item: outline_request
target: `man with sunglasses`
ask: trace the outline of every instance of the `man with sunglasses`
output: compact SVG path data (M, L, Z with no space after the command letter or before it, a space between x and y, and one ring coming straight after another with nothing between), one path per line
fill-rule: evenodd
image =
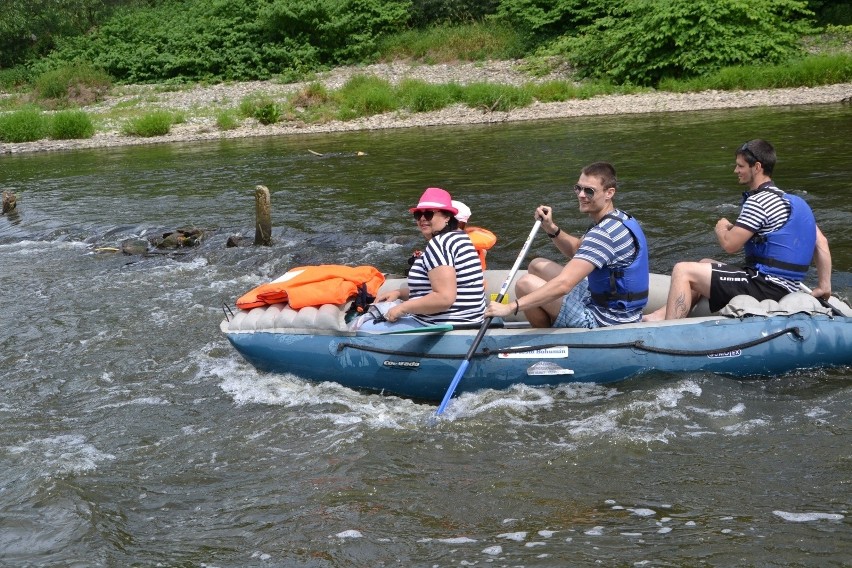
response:
M522 310L533 327L566 327L593 328L640 321L643 307L647 304L649 281L647 241L639 224L633 217L617 209L614 204L617 182L615 168L607 162L597 162L584 167L573 190L580 210L591 218L593 224L580 239L562 230L554 223L550 206L540 205L535 212L535 217L541 220L542 226L554 244L569 260L565 266L544 258L535 258L529 265L527 274L520 278L515 285L517 299L508 305L491 302L485 316L504 317Z
M775 186L771 178L776 161L776 151L768 141L756 139L745 143L736 150L734 171L740 184L749 187L744 193L740 214L734 223L723 217L716 224L715 233L721 247L727 254L745 250L745 267L734 266L706 259L699 262L679 262L674 266L666 306L645 317L645 321L685 318L701 297L709 297L709 309L713 312L719 311L736 295L748 295L760 300L779 300L788 293L798 291L812 261L817 267L818 285L811 293L817 298L831 295L831 257L827 240L818 227L810 206L800 197L784 192Z

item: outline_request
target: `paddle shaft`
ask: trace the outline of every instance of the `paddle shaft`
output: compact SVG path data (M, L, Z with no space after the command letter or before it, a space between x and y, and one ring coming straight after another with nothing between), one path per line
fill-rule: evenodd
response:
M493 319L492 317L487 317L484 321L473 341L463 361L452 380L439 406L436 411L436 415L442 414L448 404L454 393L458 384L469 366L470 362ZM505 281L503 282L496 300L499 304L506 294L541 225L541 219L536 221Z
M817 298L821 305L832 310L833 313L838 316L846 316L843 312L834 306L828 301L826 299L819 297L821 298ZM801 290L804 292L812 295L812 290L807 286L801 282L799 284Z

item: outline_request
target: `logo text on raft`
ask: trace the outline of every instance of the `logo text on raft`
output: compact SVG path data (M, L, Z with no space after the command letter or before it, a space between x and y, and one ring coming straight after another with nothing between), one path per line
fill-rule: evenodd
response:
M383 366L392 368L411 369L415 369L420 367L420 361L392 361L386 360L383 362Z
M741 356L742 352L739 348L738 350L729 351L717 353L709 354L708 357L711 358L724 358L737 357Z

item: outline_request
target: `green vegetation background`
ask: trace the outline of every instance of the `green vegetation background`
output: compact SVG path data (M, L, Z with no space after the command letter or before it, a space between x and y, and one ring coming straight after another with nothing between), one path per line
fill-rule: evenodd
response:
M0 141L22 141L46 136L68 138L91 136L96 127L85 113L67 111L101 100L114 84L172 84L273 79L285 83L310 80L315 73L335 66L401 60L429 63L522 58L531 74L545 74L556 67L572 69L574 80L516 87L493 85L430 85L412 80L395 87L374 78L357 77L334 94L315 83L285 102L253 97L241 102L239 114L267 124L293 118L293 108L301 109L299 119L313 121L341 120L403 108L419 113L459 102L489 110L505 110L529 104L652 88L675 91L808 86L852 81L852 8L850 4L816 0L6 0L0 15L0 88L16 95L0 99L0 125ZM146 136L166 133L181 117L161 112L125 121L125 134ZM234 128L240 117L223 112L216 120L221 129ZM60 123L38 111L60 109Z

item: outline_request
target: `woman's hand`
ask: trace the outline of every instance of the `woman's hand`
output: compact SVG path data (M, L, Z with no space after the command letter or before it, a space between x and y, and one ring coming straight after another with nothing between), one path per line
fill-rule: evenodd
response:
M375 302L395 301L401 298L401 291L398 289L381 293L376 297Z
M397 304L387 311L384 316L387 321L391 323L395 322L401 317L408 315L408 313L402 308L402 304Z

